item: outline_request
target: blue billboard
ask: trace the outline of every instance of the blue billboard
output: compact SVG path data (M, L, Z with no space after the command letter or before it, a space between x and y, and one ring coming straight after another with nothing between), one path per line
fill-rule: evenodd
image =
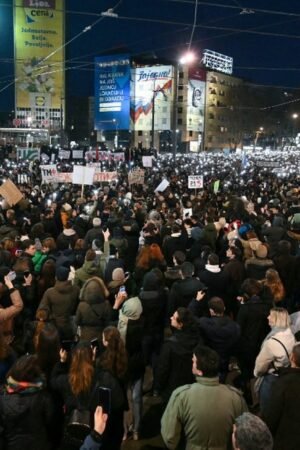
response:
M95 58L95 120L94 125L96 130L128 130L130 126L130 57L126 54L103 56Z

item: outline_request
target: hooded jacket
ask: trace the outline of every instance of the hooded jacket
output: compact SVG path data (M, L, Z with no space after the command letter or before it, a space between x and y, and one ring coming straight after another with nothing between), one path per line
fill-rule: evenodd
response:
M79 292L79 288L75 286L72 286L71 281L60 281L56 280L54 287L47 289L44 294L38 309L48 309L50 313L50 318L63 334L65 338L72 337L72 327L70 317L75 314L76 309L78 302Z
M141 302L143 311L144 325L144 335L158 336L163 334L164 320L166 307L167 303L166 292L165 290L159 287L159 281L156 275L152 272L148 272L145 276L143 282L143 287L139 294L139 298Z
M91 340L100 336L101 336L103 330L109 323L111 312L111 306L107 300L106 301L103 295L103 284L102 280L94 276L85 282L80 292L80 301L76 313L76 323L80 328L80 340Z

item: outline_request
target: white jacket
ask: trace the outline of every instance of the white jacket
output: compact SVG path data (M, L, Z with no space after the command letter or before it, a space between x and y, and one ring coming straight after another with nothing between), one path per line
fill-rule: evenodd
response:
M295 338L290 328L287 328L282 331L278 331L278 332L271 336L267 336L263 343L259 354L256 359L254 371L254 376L259 377L269 373L273 372L281 367L288 367L290 363L285 350L281 344L277 341L275 339L279 340L285 347L289 355L290 355L295 344L296 343Z

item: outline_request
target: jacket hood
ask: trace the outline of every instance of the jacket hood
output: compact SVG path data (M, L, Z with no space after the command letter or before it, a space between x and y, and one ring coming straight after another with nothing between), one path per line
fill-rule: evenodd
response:
M143 290L146 291L157 291L159 283L159 282L158 278L154 272L150 271L151 272L146 273L143 280Z
M94 261L85 261L82 267L83 270L89 274L92 275L96 273L98 269L97 268L94 263Z
M67 280L65 281L61 281L57 280L55 283L55 288L59 293L64 294L69 293L72 289L72 285L71 281Z
M96 277L92 277L84 283L83 287L81 289L79 297L80 301L86 302L90 304L94 304L103 302L105 299L106 288L103 282L100 278Z

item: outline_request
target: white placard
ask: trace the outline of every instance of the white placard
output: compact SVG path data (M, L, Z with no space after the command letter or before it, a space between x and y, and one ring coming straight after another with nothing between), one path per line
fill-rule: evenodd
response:
M82 166L74 166L73 171L73 184L88 185L93 185L93 181L94 177L95 169L94 167Z
M203 187L203 176L201 175L198 175L194 176L188 176L188 188L191 189L202 189Z
M55 183L57 179L57 168L55 164L52 164L48 165L42 165L40 166L42 178L42 182L43 184L46 183L46 184Z
M74 150L73 149L72 154L73 159L83 159L83 150Z
M142 160L143 167L150 167L151 169L152 165L152 156L144 156L143 155Z
M70 157L70 153L72 153L68 150L64 150L60 149L58 153L58 158L63 159L69 159Z
M184 209L183 210L183 220L184 220L191 217L193 214L192 208L186 208Z
M169 185L170 184L168 180L164 179L165 180L162 180L160 184L157 187L154 192L163 192Z

